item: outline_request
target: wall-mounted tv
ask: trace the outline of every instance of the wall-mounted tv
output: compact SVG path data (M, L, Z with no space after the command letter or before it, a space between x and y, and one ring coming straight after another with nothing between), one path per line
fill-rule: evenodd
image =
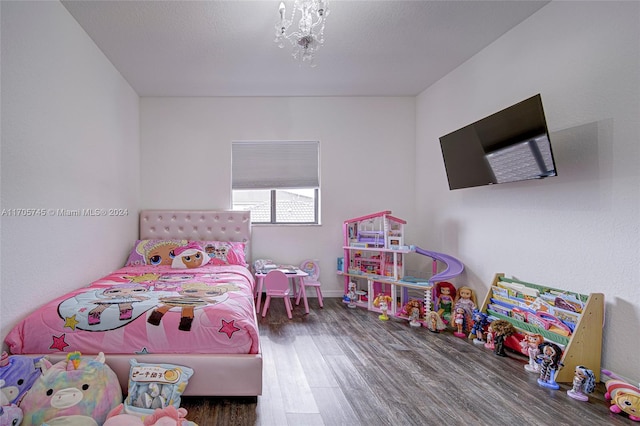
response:
M539 179L557 175L556 169L541 98L539 94L439 138L450 190L533 179Z

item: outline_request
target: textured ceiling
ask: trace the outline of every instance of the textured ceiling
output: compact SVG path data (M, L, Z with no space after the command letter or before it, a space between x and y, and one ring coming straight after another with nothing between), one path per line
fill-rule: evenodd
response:
M545 5L549 1L364 1L330 0L324 44L317 54L315 68L301 65L290 56L291 48L279 49L274 41L279 0L243 1L116 1L74 0L61 2L140 96L401 96L418 94Z

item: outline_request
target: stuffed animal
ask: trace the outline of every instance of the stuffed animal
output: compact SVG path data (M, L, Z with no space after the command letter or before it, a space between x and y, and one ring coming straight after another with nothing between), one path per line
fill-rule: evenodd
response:
M143 418L135 415L123 413L124 405L120 404L107 415L107 419L103 426L197 426L197 424L186 419L187 410L183 408L176 409L173 405L162 409L158 408L150 415Z
M10 405L0 406L0 426L15 426L20 425L23 418L23 413L21 409L15 404L8 404Z
M622 412L629 414L629 420L640 421L640 389L624 381L618 376L611 372L603 369L602 372L613 379L608 380L605 384L606 388L605 398L611 402L610 411L618 414Z
M7 397L4 393L0 392L0 426L15 426L20 425L23 418L23 414L22 411L16 404L10 403ZM4 386L5 382L4 380L0 379L0 387Z
M30 390L22 400L20 406L24 413L23 426L59 425L74 426L96 426L101 425L105 422L107 414L115 407L122 402L122 391L117 377L113 370L105 363L105 357L103 353L99 353L95 358L81 356L77 351L68 355L67 359L53 365L49 362L45 361L42 368L43 372L34 383Z
M9 355L3 351L0 360L0 378L4 383L0 388L8 400L8 404L1 405L15 404L19 404L23 396L31 387L35 381L41 374L41 369L40 367L43 357L39 357L35 358L22 355Z

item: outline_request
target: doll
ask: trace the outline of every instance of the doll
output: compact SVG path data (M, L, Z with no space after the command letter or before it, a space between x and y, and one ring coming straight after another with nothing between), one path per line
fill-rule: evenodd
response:
M429 311L426 316L426 323L427 327L431 332L438 333L446 328L446 326L438 313L434 311Z
M575 374L572 385L573 385L572 389L567 391L568 396L574 399L582 401L587 401L589 396L585 395L594 391L595 387L595 376L592 370L588 369L581 365L575 367Z
M416 299L410 299L407 303L403 308L404 312L408 315L410 320L409 324L413 327L419 327L422 325L419 321L423 314L423 309L421 301Z
M385 321L389 320L388 311L389 305L392 301L392 298L388 295L381 293L374 300L373 305L378 308L383 312L379 315L379 319Z
M487 328L486 338L486 342L484 345L485 348L493 350L495 349L494 334L492 323L489 323L489 324Z
M536 358L539 353L538 347L544 340L543 336L539 334L527 333L520 343L520 345L527 354L529 358L528 364L525 364L524 368L527 372L534 373L539 373L539 365L536 361Z
M434 309L438 314L444 323L447 324L450 322L453 308L453 302L456 296L456 290L453 284L449 282L440 282L435 285L435 298Z
M560 360L562 355L562 350L556 344L549 342L544 342L539 345L539 353L536 358L537 362L541 365L539 371L540 375L537 381L540 386L552 389L559 389L559 385L555 381L555 376L560 367L563 365Z
M346 297L348 301L348 305L346 305L350 308L356 308L356 283L352 281L348 283L348 292L346 296Z
M457 294L454 300L454 311L458 311L458 308L463 308L465 317L464 326L461 332L464 333L469 333L471 326L471 319L473 310L477 308L477 303L475 294L473 290L469 287L463 286L458 289Z
M457 337L461 337L461 338L466 336L464 332L466 328L466 315L465 310L461 307L456 307L454 311L453 319L453 323L456 329L453 334Z
M419 322L420 316L420 312L419 308L415 307L412 307L411 310L409 325L412 327L420 327L421 325L420 320Z
M491 323L491 327L493 331L494 349L494 354L500 356L505 357L506 355L504 343L506 338L516 332L513 325L509 322L505 320L496 320Z
M469 335L469 339L473 338L473 343L479 345L484 344L483 333L488 321L487 314L481 312L477 309L474 309L472 315L472 325L471 332Z

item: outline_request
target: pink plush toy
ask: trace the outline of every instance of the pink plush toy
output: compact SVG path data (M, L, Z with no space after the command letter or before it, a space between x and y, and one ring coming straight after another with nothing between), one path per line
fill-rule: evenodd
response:
M106 421L102 426L197 426L197 424L186 419L187 410L183 408L176 409L174 406L169 406L163 409L157 408L153 414L145 417L144 420L137 416L123 413L124 404L120 404L109 413Z

